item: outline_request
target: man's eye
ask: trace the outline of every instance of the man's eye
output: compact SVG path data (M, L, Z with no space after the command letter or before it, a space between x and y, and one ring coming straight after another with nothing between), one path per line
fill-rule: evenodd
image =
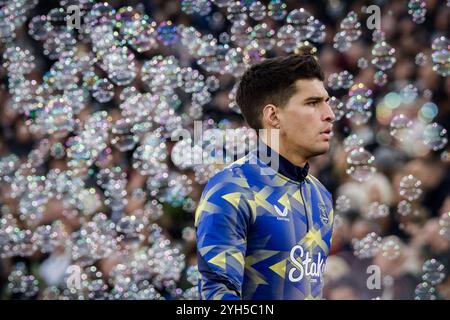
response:
M308 105L315 106L319 104L319 101L311 101L313 102L309 102Z

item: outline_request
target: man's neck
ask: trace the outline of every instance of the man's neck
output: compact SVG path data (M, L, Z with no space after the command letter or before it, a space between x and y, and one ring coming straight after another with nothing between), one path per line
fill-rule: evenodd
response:
M307 159L301 155L298 154L294 152L288 150L288 148L281 143L280 142L280 147L279 154L281 155L295 165L303 168L305 165L307 161Z
M300 154L292 151L292 148L288 148L279 137L277 133L277 135L271 137L270 135L262 135L260 137L265 144L292 163L293 164L300 167L304 167L306 164L308 159Z

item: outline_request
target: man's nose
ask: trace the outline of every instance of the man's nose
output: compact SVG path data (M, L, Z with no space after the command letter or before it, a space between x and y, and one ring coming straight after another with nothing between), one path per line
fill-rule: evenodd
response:
M326 121L333 123L334 122L336 118L334 113L331 107L327 102L326 105L325 110L323 116L323 120Z

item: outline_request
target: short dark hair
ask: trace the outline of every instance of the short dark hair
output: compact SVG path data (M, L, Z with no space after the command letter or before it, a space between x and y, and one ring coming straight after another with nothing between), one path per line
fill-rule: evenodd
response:
M261 112L264 106L270 103L282 108L296 92L295 82L300 79L318 79L324 82L324 74L317 60L314 56L309 54L305 55L292 54L285 57L280 57L268 59L258 64L254 65L245 72L241 78L236 95L236 101L239 106L243 116L251 128L257 130L262 128L261 119Z

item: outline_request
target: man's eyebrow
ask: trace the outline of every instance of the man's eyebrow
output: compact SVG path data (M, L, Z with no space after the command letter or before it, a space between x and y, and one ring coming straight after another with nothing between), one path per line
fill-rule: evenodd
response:
M305 99L304 102L313 101L321 101L325 100L325 101L330 99L331 98L327 95L325 96L312 96Z

